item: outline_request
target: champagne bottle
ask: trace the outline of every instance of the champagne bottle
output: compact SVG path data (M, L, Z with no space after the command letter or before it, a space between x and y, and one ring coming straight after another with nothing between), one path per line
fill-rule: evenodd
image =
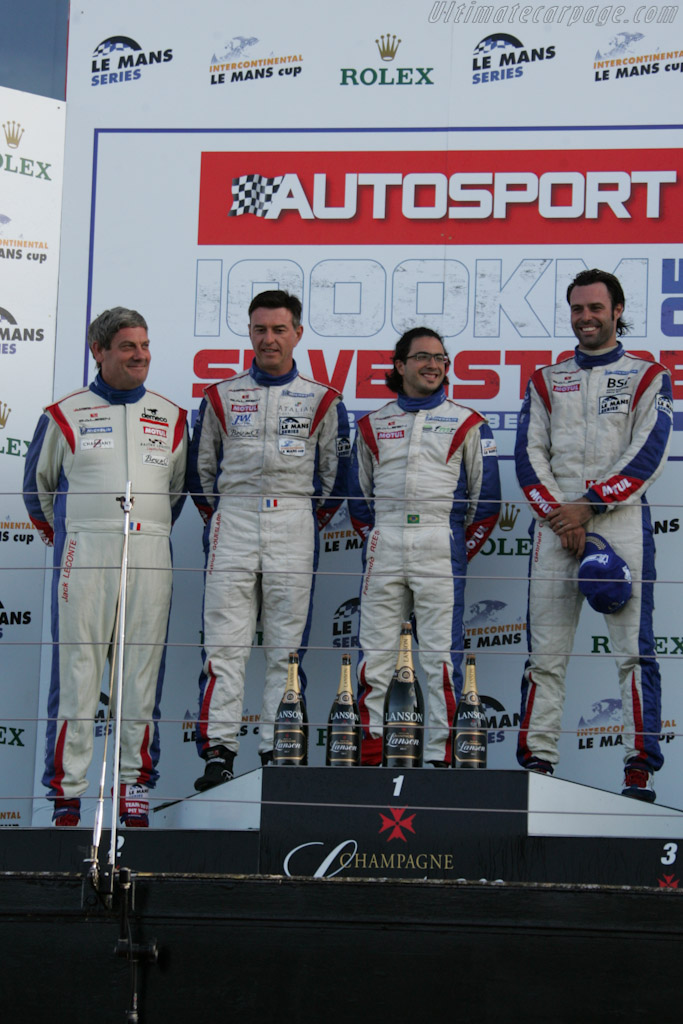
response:
M356 766L360 764L361 746L361 732L359 711L353 692L351 680L351 656L345 653L342 658L341 676L337 694L331 708L328 720L327 732L326 765L335 767Z
M422 693L414 671L412 656L412 628L410 622L403 622L401 630L397 665L385 696L382 760L383 766L394 768L421 767L423 759L424 731L424 703Z
M487 752L487 720L478 693L476 679L475 655L467 655L465 683L456 713L453 734L453 767L471 769L486 768Z
M306 709L299 681L299 659L297 653L293 652L289 654L288 676L284 694L277 711L274 724L273 765L307 765L308 741L308 730Z

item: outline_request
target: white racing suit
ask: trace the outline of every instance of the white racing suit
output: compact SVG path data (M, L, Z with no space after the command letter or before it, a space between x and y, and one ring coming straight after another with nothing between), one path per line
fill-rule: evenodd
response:
M217 744L237 752L242 715L245 673L260 606L267 669L261 715L259 751L264 753L272 750L274 717L286 684L289 652L299 650L301 659L308 641L318 548L318 530L328 522L346 494L350 446L346 410L337 391L293 371L277 378L262 372L253 364L251 370L207 388L192 437L188 487L208 526L204 603L204 648L196 745L200 754Z
M429 713L424 755L426 761L451 762L450 735L457 702L462 689L463 613L467 561L477 553L496 525L500 508L500 485L495 442L484 417L446 398L443 388L427 399L412 399L403 395L360 420L353 453L351 492L367 499L351 501L353 526L365 539L361 603L359 678L359 707L363 728L362 763L380 763L384 698L395 667L401 623L416 612L420 663L427 680Z
M85 793L93 746L93 721L98 704L104 667L114 633L122 562L124 517L119 499L130 479L135 504L131 513L121 731L121 782L155 786L159 753L158 722L172 584L170 529L184 502L187 435L185 410L143 386L129 391L114 391L99 376L89 388L77 391L45 408L27 455L24 480L25 502L31 519L48 544L54 542L52 609L53 660L49 695L44 782L53 798L73 798Z
M629 565L633 579L632 597L621 611L605 616L612 653L616 656L622 700L624 761L635 759L651 770L657 770L663 762L658 740L661 727L659 667L655 659L652 619L655 572L653 532L645 492L665 466L672 423L672 393L669 372L661 365L626 354L621 345L595 357L576 350L574 357L536 371L529 383L520 416L515 453L518 478L533 512L528 615L529 657L523 673L521 715L517 758L523 767L534 757L556 765L565 691L565 677L583 599L577 585L578 559L566 550L544 519L553 508L584 496L590 501L594 515L585 525L586 532L598 532Z

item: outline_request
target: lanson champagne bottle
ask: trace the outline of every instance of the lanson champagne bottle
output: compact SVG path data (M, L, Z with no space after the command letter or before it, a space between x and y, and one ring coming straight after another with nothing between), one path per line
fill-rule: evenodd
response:
M476 679L475 655L466 655L466 673L463 691L456 712L453 739L453 767L471 769L486 768L487 754L487 720L478 693Z
M337 694L331 708L328 720L327 733L326 765L335 767L356 766L360 764L361 746L361 731L359 711L353 692L351 680L351 656L345 653L342 658L341 676Z
M393 768L421 767L423 759L424 731L424 703L422 693L414 671L412 656L412 628L410 622L403 622L401 630L397 665L385 697L382 762L383 766Z
M274 724L273 764L278 765L294 766L307 764L308 742L308 730L306 709L299 681L299 658L295 652L289 654L288 676L284 694L277 711Z

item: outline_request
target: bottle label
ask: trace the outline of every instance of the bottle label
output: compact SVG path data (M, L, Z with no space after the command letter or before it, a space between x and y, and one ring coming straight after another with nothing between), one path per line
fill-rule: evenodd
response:
M290 733L283 737L276 737L274 743L274 749L280 752L295 752L301 749L303 742L303 732L299 733Z
M329 723L341 722L356 723L356 716L354 711L352 708L348 710L337 709L330 714Z
M421 738L409 732L392 732L387 735L386 742L387 749L406 751L417 751L421 746Z
M411 722L423 725L423 715L415 711L388 711L384 720L388 723L397 722Z
M357 766L360 762L360 729L355 727L355 721L343 726L329 727L328 732L326 761L328 765L333 767L350 766Z
M473 737L464 739L458 743L457 752L462 755L468 754L475 755L483 755L486 751L486 746L482 741Z
M457 734L454 746L454 759L456 767L469 768L485 768L487 757L487 734L485 730L471 729Z
M301 764L306 758L306 737L303 730L298 730L288 727L286 732L279 731L276 723L273 746L274 762L278 763Z
M486 721L481 707L478 704L476 707L468 708L462 708L462 706L458 709L457 718L457 723L464 721L469 723L481 721L481 728L486 728Z

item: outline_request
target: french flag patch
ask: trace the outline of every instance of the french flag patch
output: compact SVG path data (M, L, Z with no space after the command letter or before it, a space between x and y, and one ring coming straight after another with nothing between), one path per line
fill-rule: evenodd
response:
M266 509L275 508L278 506L278 498L264 498L264 505Z
M130 522L129 529L132 533L134 531L138 532L141 531L141 523L139 522Z

